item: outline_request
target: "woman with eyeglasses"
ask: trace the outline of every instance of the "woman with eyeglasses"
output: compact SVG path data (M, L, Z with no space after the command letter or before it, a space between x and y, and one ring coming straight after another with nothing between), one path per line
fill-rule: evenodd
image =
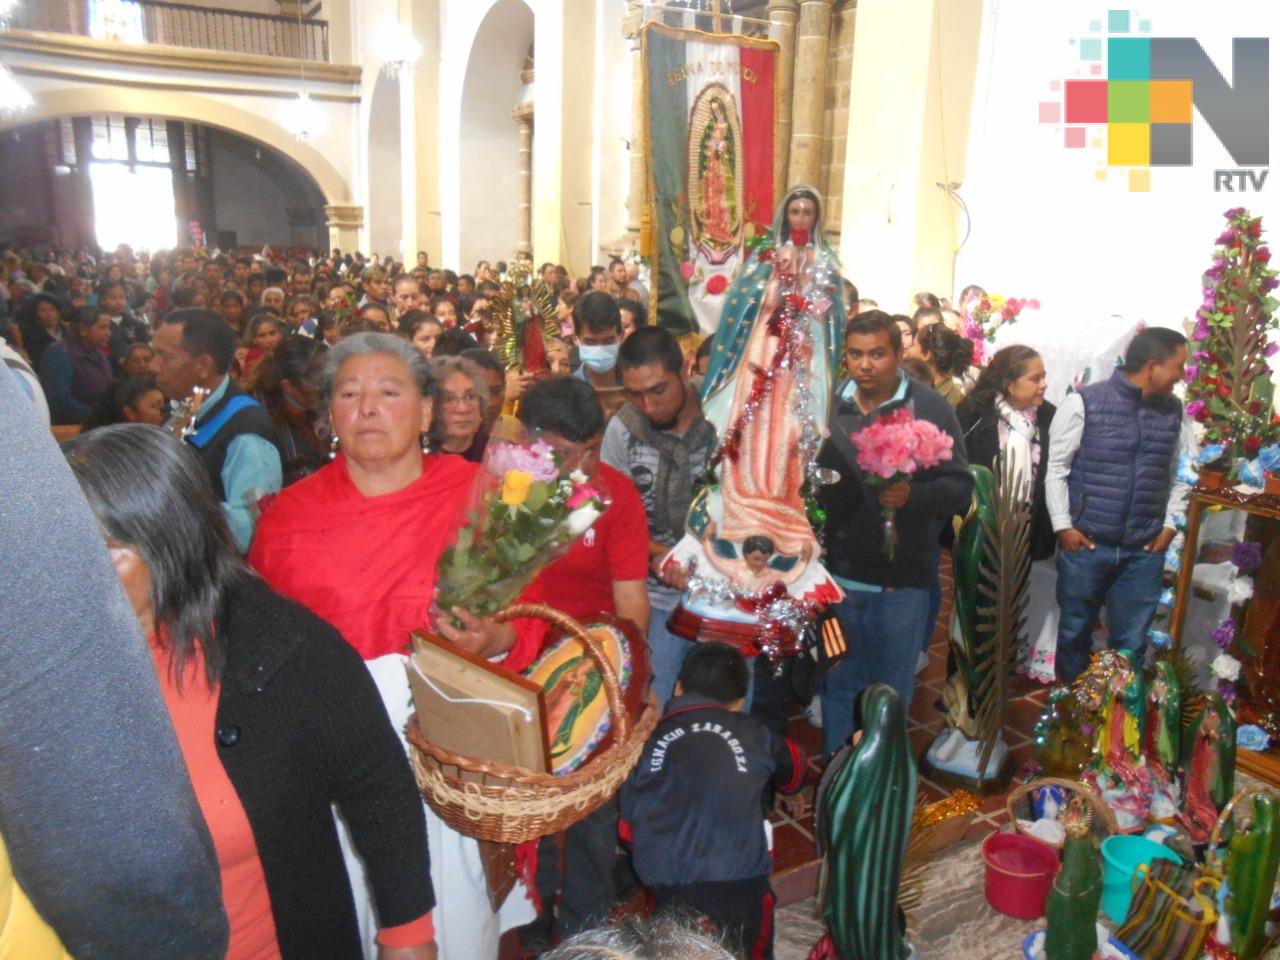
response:
M440 387L440 411L434 422L431 435L433 445L442 452L456 454L472 462L481 462L489 436L482 430L483 420L482 415L489 397L489 390L481 369L476 363L462 357L450 356L433 359L433 374Z

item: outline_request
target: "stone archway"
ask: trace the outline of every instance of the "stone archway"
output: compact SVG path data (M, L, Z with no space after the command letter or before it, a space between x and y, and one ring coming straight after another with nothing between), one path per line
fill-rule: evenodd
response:
M497 0L483 17L470 47L461 90L461 111L457 149L459 153L458 267L466 272L480 259L511 259L516 252L519 237L517 214L520 201L520 128L512 112L523 100L522 74L534 37L534 13L525 0Z
M269 147L293 161L312 179L329 205L351 205L352 195L349 184L315 144L299 142L280 126L246 109L214 98L183 92L85 85L38 92L31 110L0 120L0 130L63 117L102 114L145 116L187 121L224 129Z
M381 256L401 255L408 260L413 252L400 250L403 243L403 209L401 194L401 94L400 79L384 74L378 76L369 99L366 165L367 188L366 193L366 220L369 231L369 250Z

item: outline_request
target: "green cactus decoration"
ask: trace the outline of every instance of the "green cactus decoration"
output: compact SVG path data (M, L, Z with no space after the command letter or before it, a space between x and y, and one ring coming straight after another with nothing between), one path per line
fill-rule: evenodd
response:
M976 780L982 781L1006 720L1009 695L1009 675L1017 663L1021 637L1026 627L1030 562L1030 519L1026 480L1016 475L1013 463L1002 456L996 461L997 474L979 465L970 467L975 483L973 505L960 530L953 553L955 600L951 645L957 668L943 693L949 724L979 743Z
M912 952L902 930L902 916L898 901L900 881L916 799L916 771L906 727L905 709L898 694L885 684L875 684L865 690L861 698L862 739L832 761L830 775L819 788L817 830L826 855L823 912L839 960L904 960Z
M1102 874L1097 850L1087 824L1078 819L1068 826L1062 863L1046 902L1047 930L1044 946L1046 960L1092 960L1097 949L1096 921L1102 892ZM1074 803L1077 817L1079 812L1077 799Z
M1225 866L1227 889L1226 911L1229 919L1231 946L1238 960L1255 960L1261 953L1266 941L1265 929L1280 862L1280 809L1275 798L1267 793L1256 793L1251 796L1252 816L1249 826L1235 834L1228 843Z

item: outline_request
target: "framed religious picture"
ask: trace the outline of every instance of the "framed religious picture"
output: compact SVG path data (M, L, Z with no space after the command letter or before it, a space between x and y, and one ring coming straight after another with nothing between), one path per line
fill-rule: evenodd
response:
M426 632L413 633L413 653L406 665L420 731L427 740L456 754L546 773L550 768L545 730L545 708L542 688L538 684L460 648L442 638Z

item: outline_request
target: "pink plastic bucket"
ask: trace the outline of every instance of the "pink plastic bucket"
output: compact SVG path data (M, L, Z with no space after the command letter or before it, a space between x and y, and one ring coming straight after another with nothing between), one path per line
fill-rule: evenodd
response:
M985 897L995 910L1012 917L1029 920L1044 916L1046 899L1060 864L1057 852L1044 843L1017 833L995 833L988 836L981 847L985 867Z

